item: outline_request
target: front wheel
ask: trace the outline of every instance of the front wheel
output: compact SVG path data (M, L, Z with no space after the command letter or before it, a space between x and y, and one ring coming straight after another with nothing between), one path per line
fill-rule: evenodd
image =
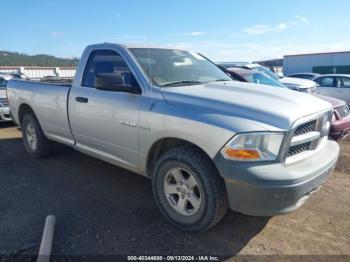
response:
M52 142L46 138L36 118L33 114L28 114L24 116L22 123L22 132L23 142L26 150L28 154L35 158L41 158L46 157L50 155L52 151Z
M185 146L171 149L163 154L157 162L152 180L154 198L160 210L167 220L181 228L188 231L203 231L208 229L218 223L227 211L228 204L224 182L218 173L215 167L209 158L196 148L189 146Z

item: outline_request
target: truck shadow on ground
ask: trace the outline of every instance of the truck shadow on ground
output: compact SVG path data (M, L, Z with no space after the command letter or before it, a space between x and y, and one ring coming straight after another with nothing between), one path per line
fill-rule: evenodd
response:
M15 127L15 124L12 122L0 122L0 129L3 128Z
M38 160L34 160L28 157L24 151L21 139L0 139L0 147L5 146L8 151L2 158L0 165L2 185L6 190L0 189L0 198L6 200L1 212L3 216L1 224L0 233L3 237L4 246L0 246L0 250L19 249L28 242L40 241L44 220L49 213L57 216L57 224L53 252L57 255L94 255L98 254L149 255L223 255L229 257L237 254L247 245L249 241L262 231L270 219L266 217L251 217L229 211L221 222L216 226L208 231L200 233L187 233L170 224L162 217L153 200L150 180L143 177L93 158L84 155L65 146L59 145L55 147L55 155L50 158Z

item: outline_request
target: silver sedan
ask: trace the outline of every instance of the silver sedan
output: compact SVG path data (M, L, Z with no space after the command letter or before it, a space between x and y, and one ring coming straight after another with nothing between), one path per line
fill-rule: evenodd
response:
M333 97L344 100L346 101L349 106L350 104L350 74L328 74L330 75L325 75L319 76L313 79L317 84L317 88L315 92L319 94Z

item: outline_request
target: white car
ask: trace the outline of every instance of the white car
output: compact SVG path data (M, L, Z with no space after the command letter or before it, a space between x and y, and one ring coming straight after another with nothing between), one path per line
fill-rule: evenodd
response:
M298 78L311 80L315 80L313 79L319 76L322 76L320 74L316 73L309 73L305 72L307 73L296 73L288 75L287 76L287 77Z
M13 76L0 74L0 122L3 122L12 121L11 114L10 116L9 106L6 94L6 89L7 81L8 81L13 78Z
M317 86L315 82L311 80L295 78L291 77L280 77L267 68L258 64L254 63L249 64L245 65L246 68L253 69L262 72L286 85L290 89L302 92L311 93L315 91Z
M329 74L327 75L322 75L318 77L314 78L314 80L317 84L317 88L316 93L323 95L329 96L344 100L346 101L349 106L350 104L350 74Z

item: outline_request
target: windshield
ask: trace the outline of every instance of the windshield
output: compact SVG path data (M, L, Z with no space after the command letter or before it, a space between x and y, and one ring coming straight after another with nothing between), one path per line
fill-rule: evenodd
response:
M196 53L172 49L142 48L130 48L130 50L143 68L143 69L154 84L162 87L169 86L199 84L217 81L232 81L224 72L211 62L200 55Z
M255 66L257 67L253 67L253 69L261 72L267 75L276 80L280 79L279 78L277 75L267 68L262 66Z
M257 72L251 72L253 73L246 74L245 77L249 82L254 83L268 85L284 88L288 88L280 82L263 73Z
M0 90L4 90L6 87L7 81L3 78L0 77Z

